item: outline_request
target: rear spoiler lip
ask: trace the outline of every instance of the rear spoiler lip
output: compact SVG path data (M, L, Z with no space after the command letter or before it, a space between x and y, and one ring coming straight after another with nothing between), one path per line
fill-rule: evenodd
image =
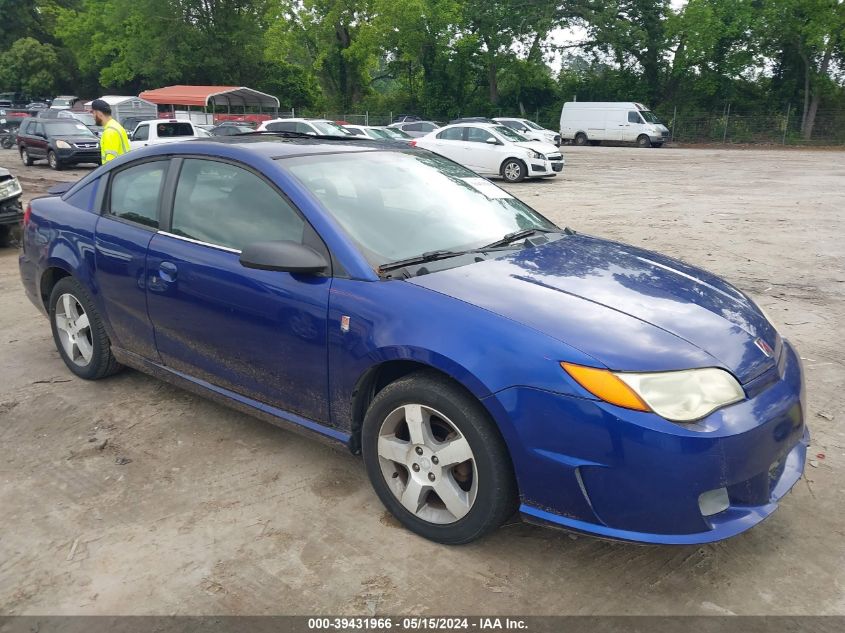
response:
M55 184L47 190L47 194L53 196L61 196L65 194L70 188L76 184L75 182L68 181Z

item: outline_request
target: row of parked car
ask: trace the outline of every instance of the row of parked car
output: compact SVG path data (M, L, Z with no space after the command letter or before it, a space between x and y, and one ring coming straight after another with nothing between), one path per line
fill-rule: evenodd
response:
M266 132L301 134L323 137L357 136L374 140L408 144L433 151L486 176L501 177L510 182L517 182L530 177L551 177L562 171L565 162L559 148L561 136L526 119L516 118L489 119L478 117L455 119L448 124L405 117L387 126L358 125L324 119L282 118L265 121L256 127L244 122L225 122L215 126L205 126L183 119L156 119L138 122L130 134L130 149L196 138ZM97 128L90 113L64 109L56 110L56 115L44 116L51 108L40 116L23 120L15 138L22 163L28 166L43 159L53 169L60 170L66 166L87 163L99 164L100 153Z
M354 135L376 140L398 141L433 151L486 176L500 177L510 182L518 182L531 177L552 177L561 172L565 163L559 148L561 140L558 133L543 128L530 120L521 118L494 118L472 117L453 120L447 125L434 121L424 120L408 115L404 115L386 127L349 124L322 119L276 119L262 123L256 131L303 133L316 136L343 136Z

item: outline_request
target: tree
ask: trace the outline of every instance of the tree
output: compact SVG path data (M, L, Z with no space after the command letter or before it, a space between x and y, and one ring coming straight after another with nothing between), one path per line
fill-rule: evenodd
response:
M803 79L803 103L801 131L805 139L811 138L819 106L823 95L834 87L831 73L833 59L845 57L845 4L840 0L763 0L760 35L763 50L783 64L789 64L789 58L783 56L783 51L794 51L801 63Z
M588 47L602 52L609 56L622 71L632 60L642 69L643 79L646 83L648 100L653 105L660 103L662 96L661 74L666 64L666 55L669 42L666 30L667 20L671 12L668 0L611 0L607 2L584 0L573 7L572 12L580 19L590 36Z
M133 92L170 83L221 84L250 84L260 79L260 63L263 58L265 0L83 0L78 7L60 11L57 30L63 42L75 51L81 72L96 75L100 84Z
M758 60L756 44L750 36L756 24L758 0L689 0L686 6L667 20L667 36L675 45L665 96L667 100L675 101L679 88L683 86L683 93L712 107L716 107L716 102L730 99L734 88L748 70L756 67Z
M0 82L14 91L34 96L45 96L53 93L57 82L58 57L55 48L48 44L43 44L34 38L28 37L17 40L7 51L0 54Z
M300 64L313 70L330 100L343 109L347 109L364 97L370 82L370 70L377 66L377 56L374 51L357 43L360 28L372 18L371 0L273 0L268 11L267 54L270 59Z

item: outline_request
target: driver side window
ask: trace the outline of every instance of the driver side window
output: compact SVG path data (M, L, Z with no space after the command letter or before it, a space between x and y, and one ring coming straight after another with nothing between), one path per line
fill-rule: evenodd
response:
M138 127L133 135L133 140L138 141L143 141L148 140L149 136L149 125L140 125Z
M199 159L185 159L181 168L173 208L171 230L173 234L240 251L247 245L254 242L286 240L303 243L305 222L287 201L274 189L262 179L248 170L223 162Z
M486 143L490 139L495 140L495 137L489 132L481 128L474 128L469 128L467 140L471 142Z
M634 111L628 111L628 123L634 123L639 124L643 122L638 112Z

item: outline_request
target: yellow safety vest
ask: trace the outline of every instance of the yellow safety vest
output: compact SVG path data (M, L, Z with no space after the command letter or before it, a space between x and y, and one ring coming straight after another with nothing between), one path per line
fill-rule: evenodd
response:
M128 136L124 128L115 120L111 118L104 128L100 139L101 153L101 159L102 163L109 161L131 150Z

